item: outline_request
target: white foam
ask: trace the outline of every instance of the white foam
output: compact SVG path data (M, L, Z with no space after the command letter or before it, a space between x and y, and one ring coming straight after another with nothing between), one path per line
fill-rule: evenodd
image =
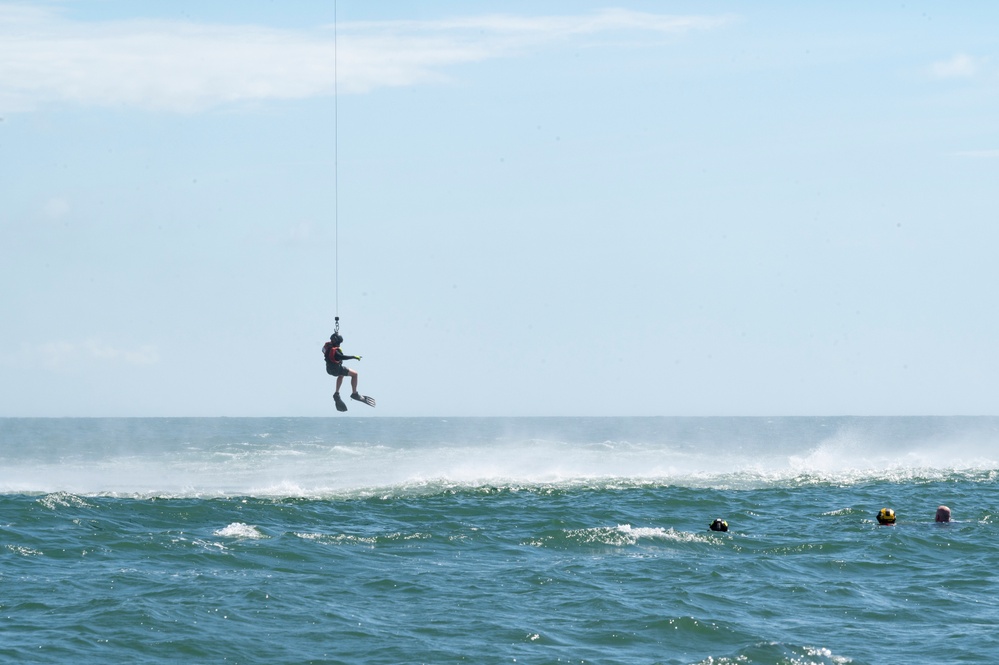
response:
M213 535L230 538L249 539L261 539L268 538L257 527L240 522L234 522L221 529L214 531Z
M569 539L588 544L597 544L615 546L630 546L639 544L643 542L668 541L675 542L700 542L712 544L717 544L717 539L711 538L706 535L680 531L671 528L655 527L634 527L629 524L622 524L612 527L596 527L568 530L564 533Z

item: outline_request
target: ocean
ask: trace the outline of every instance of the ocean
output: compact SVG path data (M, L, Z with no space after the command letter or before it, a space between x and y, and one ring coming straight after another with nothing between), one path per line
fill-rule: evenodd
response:
M441 663L884 664L999 663L999 418L339 418L0 419L0 661L10 663ZM883 506L895 509L897 524L879 527L874 517ZM941 503L952 508L953 522L934 523L934 513ZM707 529L715 517L728 521L727 533Z

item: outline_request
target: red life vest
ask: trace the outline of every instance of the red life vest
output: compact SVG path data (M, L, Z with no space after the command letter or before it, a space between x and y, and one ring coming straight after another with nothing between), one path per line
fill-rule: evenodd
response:
M328 363L342 364L342 361L336 360L336 353L340 348L336 346L333 346L332 342L327 342L323 348L325 358Z

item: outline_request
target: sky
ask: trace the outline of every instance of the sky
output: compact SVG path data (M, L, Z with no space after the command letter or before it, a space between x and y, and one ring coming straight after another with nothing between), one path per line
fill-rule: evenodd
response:
M999 3L864 2L453 1L194 1L56 0L0 2L0 416L623 416L997 415L999 311L994 302L999 269ZM375 410L357 403L337 415L321 352L337 317L363 393L379 400Z

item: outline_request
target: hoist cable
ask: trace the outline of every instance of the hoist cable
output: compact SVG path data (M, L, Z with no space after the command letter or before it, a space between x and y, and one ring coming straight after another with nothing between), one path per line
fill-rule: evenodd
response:
M334 235L335 281L335 316L338 329L339 313L339 245L338 222L338 101L338 85L337 54L338 46L337 23L337 2L334 0L333 6L334 16L333 26L334 34L334 132Z

